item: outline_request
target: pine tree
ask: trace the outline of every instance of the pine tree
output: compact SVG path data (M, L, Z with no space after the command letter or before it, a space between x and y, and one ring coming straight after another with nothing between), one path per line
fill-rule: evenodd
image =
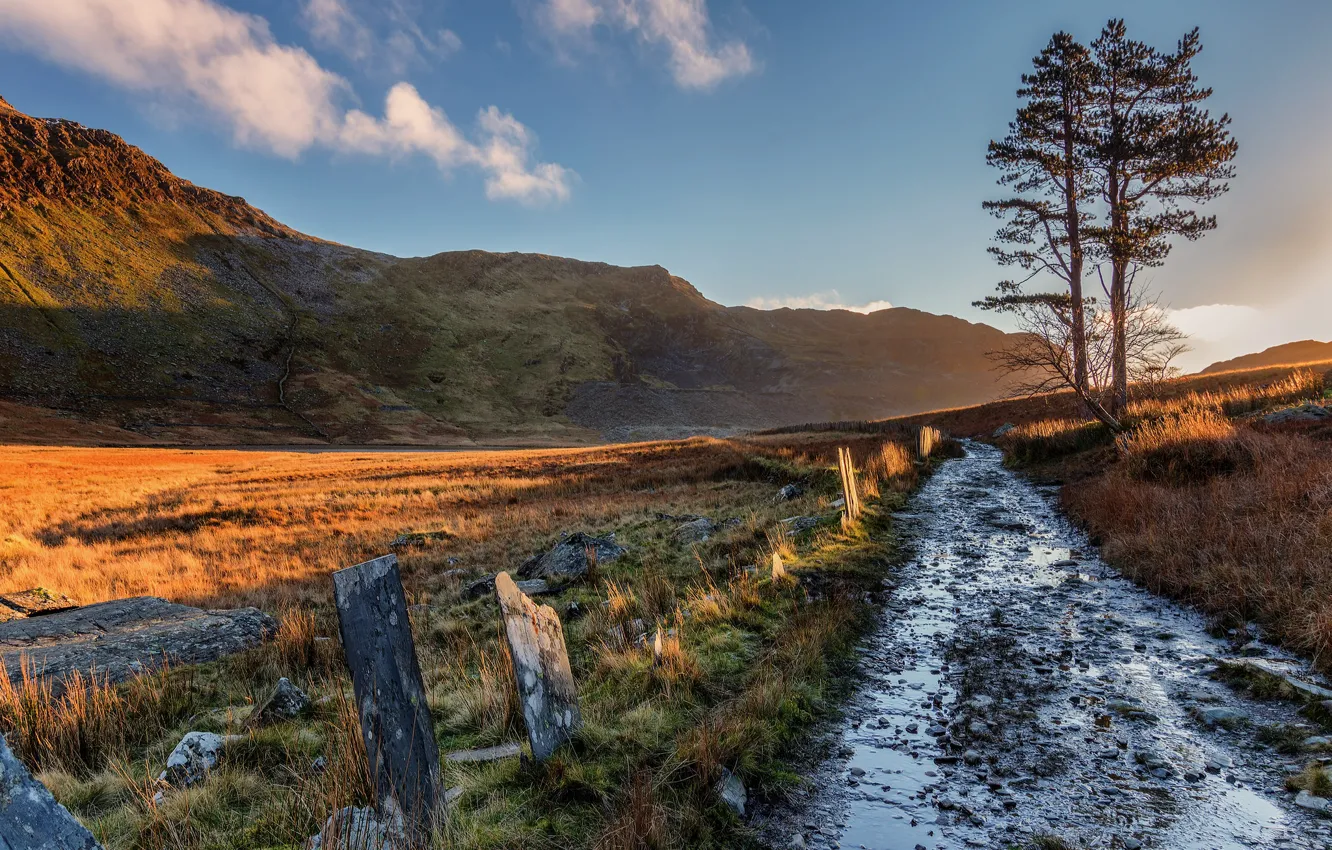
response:
M1085 166L1095 177L1105 209L1105 221L1085 234L1098 245L1099 256L1110 263L1110 281L1105 287L1112 317L1113 395L1111 409L1118 412L1128 402L1127 330L1135 269L1162 265L1171 249L1171 236L1197 240L1217 226L1215 216L1201 216L1192 208L1226 192L1238 146L1229 132L1230 116L1213 117L1201 105L1213 92L1200 86L1190 64L1202 49L1197 28L1185 35L1173 53L1163 53L1143 43L1128 38L1123 20L1111 20L1091 46L1094 73L1088 116L1091 127Z
M1085 301L1082 290L1086 264L1082 232L1089 218L1082 201L1095 188L1089 184L1084 152L1090 140L1087 112L1095 76L1088 50L1067 33L1058 32L1033 60L1033 72L1023 75L1018 97L1025 99L1003 140L990 142L986 162L1004 172L998 182L1015 190L1016 196L983 204L1003 222L995 237L1003 244L989 249L1001 264L1017 266L1029 273L1024 281L1002 281L998 294L976 303L983 308L1008 312L1036 307L1067 327L1067 383L1086 399L1089 391L1086 346ZM1045 272L1064 282L1059 292L1024 293L1021 286Z

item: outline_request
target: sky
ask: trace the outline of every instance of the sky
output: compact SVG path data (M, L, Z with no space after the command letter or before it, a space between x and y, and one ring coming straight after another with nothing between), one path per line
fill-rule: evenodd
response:
M970 305L1008 274L987 256L996 225L980 204L1001 194L984 159L987 141L1005 134L1021 73L1057 29L1089 41L1110 16L1125 17L1131 35L1166 49L1197 25L1205 48L1194 69L1215 92L1209 108L1231 114L1240 149L1230 193L1209 205L1220 227L1201 241L1177 246L1165 266L1142 275L1193 341L1186 368L1296 339L1332 337L1332 61L1332 4L1324 0L1155 0L1151 2L898 2L887 0L309 0L0 0L0 94L23 112L111 129L195 183L243 197L291 227L322 238L406 257L463 249L537 252L626 265L660 264L723 304L868 308L906 306L1004 325Z

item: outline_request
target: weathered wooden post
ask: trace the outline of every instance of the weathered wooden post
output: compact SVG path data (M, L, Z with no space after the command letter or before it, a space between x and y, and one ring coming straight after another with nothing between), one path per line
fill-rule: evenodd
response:
M922 426L918 432L917 445L917 451L919 459L923 460L927 459L931 456L936 445L941 441L942 435L938 429L932 426Z
M520 590L505 571L497 575L495 584L513 664L517 688L534 759L544 761L582 726L576 687L569 662L560 620L553 608L535 603Z
M346 661L351 672L360 721L381 818L388 819L400 812L407 837L413 846L426 846L441 814L438 792L441 783L439 754L412 635L396 555L388 555L333 573L334 591Z
M860 516L861 510L856 482L856 475L849 449L839 446L838 453L838 464L841 477L844 496L845 512L843 519L843 527Z

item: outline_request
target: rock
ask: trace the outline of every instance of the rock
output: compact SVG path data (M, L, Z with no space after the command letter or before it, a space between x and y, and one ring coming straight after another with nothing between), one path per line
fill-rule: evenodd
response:
M349 806L339 810L329 817L320 833L312 837L307 843L308 850L407 850L408 844L400 817L390 818L387 823L380 820L372 809Z
M740 818L744 818L747 801L747 791L741 779L727 769L722 767L722 776L715 789L722 801Z
M784 486L778 491L777 498L778 501L787 501L795 499L803 495L806 492L804 486L798 483L791 483Z
M1332 736L1325 736L1318 735L1308 737L1303 741L1303 745L1310 748L1325 747L1332 747Z
M999 438L1004 436L1015 429L1015 425L1011 423L1005 423L995 430L992 436L995 438Z
M327 759L322 755L315 758L311 764L310 768L310 772L315 775L319 775L323 773L327 770L328 764Z
M818 517L808 516L797 516L781 520L782 524L788 526L787 535L794 536L817 526L819 522Z
M1064 568L1069 567L1075 567L1079 565L1078 561L1071 559L1063 559L1052 563L1052 566Z
M796 832L791 837L786 846L792 850L806 850L807 844L804 836L801 832Z
M640 646L646 644L646 626L643 620L639 618L635 618L625 623L616 624L607 628L605 634L606 644L613 650L622 651L634 646Z
M601 563L614 561L626 553L627 549L616 544L614 532L599 538L581 532L577 532L564 538L548 551L528 559L518 570L518 576L527 579L543 578L548 579L573 579L581 577L589 571L588 551L592 552L596 562Z
M172 666L208 662L249 648L277 634L276 620L254 608L208 611L172 603L156 597L134 597L89 605L29 618L0 622L0 659L9 673L10 681L17 684L23 676L23 658L29 659L33 674L47 678L56 697L64 692L64 680L75 671L116 683L167 664Z
M840 497L829 504L830 509L839 509L845 507L846 503L845 498L840 498Z
M425 546L428 542L439 541L446 541L454 539L455 535L445 531L429 531L427 532L408 532L401 534L389 543L389 548L394 549Z
M573 621L581 618L586 612L583 606L574 599L566 605L564 613L564 621Z
M1297 806L1307 809L1319 812L1328 812L1332 807L1332 801L1325 798L1319 797L1306 790L1302 790L1296 796L1294 801Z
M1143 846L1141 841L1131 837L1125 837L1122 842L1123 846L1126 850L1140 850Z
M278 682L273 692L265 702L251 713L246 722L247 727L256 728L297 717L309 707L310 699L302 690L283 677Z
M533 755L538 762L545 760L582 726L577 689L570 666L561 623L554 610L548 606L539 606L521 592L506 573L500 573L496 581L496 592L504 623L506 637L512 658L515 681Z
M76 601L65 595L52 593L44 588L38 587L24 591L0 595L0 608L6 609L5 614L12 612L14 616L5 618L31 617L60 612L79 607Z
M712 520L706 517L699 517L677 526L672 533L673 538L677 544L689 544L707 541L720 527Z
M1197 713L1200 720L1209 726L1234 726L1247 720L1247 715L1236 709L1228 707L1209 707L1200 709Z
M7 850L102 850L92 835L72 814L56 801L48 789L40 782L33 778L27 769L15 756L4 739L0 737L0 848Z
M464 590L463 594L465 598L474 599L494 593L496 574L489 574L469 584ZM516 582L517 587L529 596L545 595L553 591L544 579L533 579Z
M168 757L166 768L157 778L175 787L188 787L204 780L219 763L225 742L222 736L210 732L192 731L185 734Z
M1304 404L1268 413L1260 417L1262 421L1272 423L1301 422L1327 422L1332 415L1332 408L1315 404Z
M981 764L983 760L982 756L977 751L971 750L966 750L962 756L964 763L970 766L976 766Z
M446 757L446 761L456 763L473 763L488 762L517 757L521 754L521 746L515 742L507 742L492 747L451 752Z

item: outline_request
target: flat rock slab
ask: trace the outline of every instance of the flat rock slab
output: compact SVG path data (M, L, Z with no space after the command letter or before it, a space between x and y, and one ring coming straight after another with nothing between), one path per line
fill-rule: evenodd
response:
M487 762L517 757L521 754L521 746L515 742L507 742L492 747L451 752L446 757L447 761L455 763L468 763Z
M60 612L78 607L77 602L65 595L53 593L42 588L35 588L28 590L0 595L0 608L6 609L4 620Z
M25 660L37 674L50 679L54 694L63 692L65 679L75 672L119 682L167 663L175 665L213 661L259 644L277 633L274 619L255 608L210 611L172 603L156 597L136 597L110 601L37 617L0 622L0 658L12 683L20 681Z

